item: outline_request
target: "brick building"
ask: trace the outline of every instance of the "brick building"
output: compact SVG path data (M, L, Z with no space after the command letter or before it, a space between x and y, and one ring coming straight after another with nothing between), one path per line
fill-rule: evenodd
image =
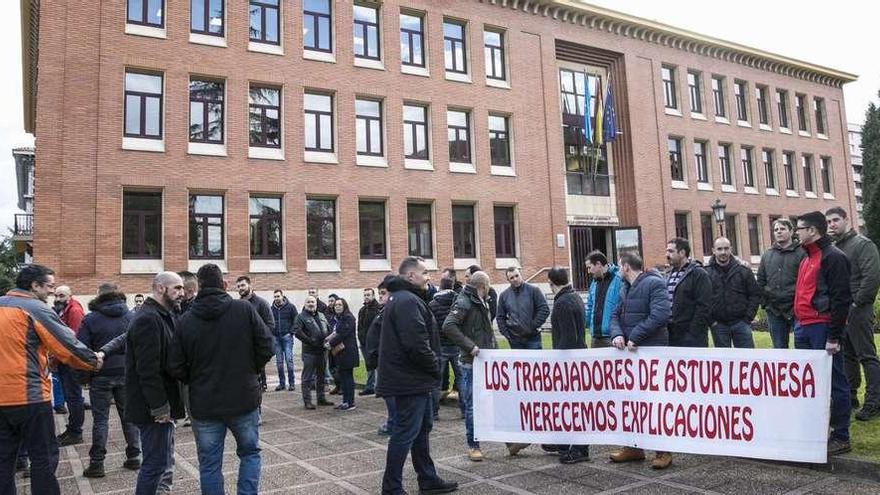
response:
M677 234L690 238L699 256L719 230L710 217L715 198L727 203L726 230L741 257L757 256L768 243L771 219L838 204L855 211L841 86L856 76L570 0L428 2L303 0L117 0L101 3L101 10L84 16L81 2L22 0L26 128L37 135L34 258L58 270L59 278L84 294L102 279L119 279L127 290L145 290L151 272L195 268L210 259L233 274L256 273L261 288L353 288L373 285L407 253L425 256L433 268L481 263L500 284L505 266L520 264L528 278L555 264L574 265L578 286L585 283L581 260L591 248L616 256L619 249L640 248L650 264L662 263L665 240ZM601 146L584 138L586 98L594 115L610 95L614 98L618 134Z

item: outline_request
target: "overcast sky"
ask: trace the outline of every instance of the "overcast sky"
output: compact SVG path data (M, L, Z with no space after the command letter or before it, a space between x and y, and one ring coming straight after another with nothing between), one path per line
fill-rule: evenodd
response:
M880 88L880 57L876 52L877 41L874 37L880 17L880 3L875 0L838 0L832 3L814 3L797 0L739 0L735 2L711 2L704 0L595 0L591 3L704 34L859 75L859 80L844 87L848 121L861 124L869 101L878 102L877 92ZM19 1L0 0L0 67L7 76L0 79L0 196L0 233L13 224L13 213L18 212L14 165L11 153L13 147L33 145L33 137L24 133L22 119L21 58Z

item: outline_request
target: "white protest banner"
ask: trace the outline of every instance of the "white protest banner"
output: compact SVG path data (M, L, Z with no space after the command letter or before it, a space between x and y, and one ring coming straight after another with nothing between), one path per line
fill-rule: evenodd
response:
M554 444L600 444L630 446L656 450L821 463L826 462L830 398L831 357L824 351L802 350L710 349L647 347L632 351L614 349L570 350L481 350L473 365L474 423L476 440Z

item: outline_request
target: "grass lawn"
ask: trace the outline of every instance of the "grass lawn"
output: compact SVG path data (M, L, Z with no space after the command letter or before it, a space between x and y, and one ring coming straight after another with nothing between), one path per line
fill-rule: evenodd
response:
M858 457L880 463L880 417L868 422L857 421L853 416L850 432L853 454ZM771 348L772 345L769 332L753 332L756 348ZM360 384L364 384L366 379L366 371L362 361L360 366L354 371L355 381ZM542 334L543 346L546 350L552 348L549 331ZM505 338L498 337L499 348L507 349L509 346ZM864 392L864 378L859 393L860 402L863 402ZM875 334L875 343L880 349L880 334Z

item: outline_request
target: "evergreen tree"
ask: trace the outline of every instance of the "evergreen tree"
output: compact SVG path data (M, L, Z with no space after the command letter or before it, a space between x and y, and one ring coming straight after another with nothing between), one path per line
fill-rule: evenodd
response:
M866 112L865 121L862 127L861 145L863 164L863 214L868 236L880 245L880 110L875 103L871 102Z
M5 295L6 292L15 286L15 280L18 270L15 251L12 241L9 237L0 239L0 295Z

